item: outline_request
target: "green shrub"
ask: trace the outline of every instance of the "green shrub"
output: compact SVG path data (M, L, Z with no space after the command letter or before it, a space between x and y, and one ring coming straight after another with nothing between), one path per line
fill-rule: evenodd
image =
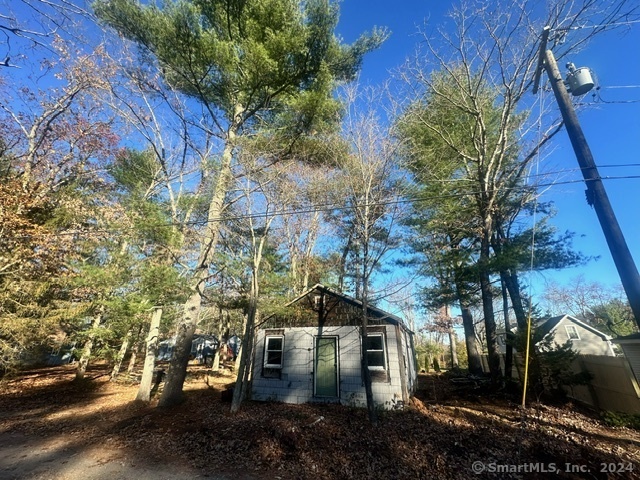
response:
M601 415L602 419L608 426L615 427L626 427L635 429L640 431L640 414L633 414L618 412L605 411Z
M556 344L553 339L553 333L547 335L541 331L534 331L531 340L531 353L529 369L529 387L535 395L539 397L544 393L556 398L566 398L566 387L588 384L593 378L592 374L586 371L574 372L573 365L579 354L573 347L571 339L561 345ZM526 336L520 333L516 340L518 350L524 352L526 348Z
M434 358L433 363L434 370L437 372L440 372L441 370L439 362L437 358Z

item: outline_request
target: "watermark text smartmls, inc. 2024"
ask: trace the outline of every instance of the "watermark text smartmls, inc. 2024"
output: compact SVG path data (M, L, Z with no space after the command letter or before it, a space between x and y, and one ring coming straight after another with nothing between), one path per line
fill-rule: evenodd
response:
M473 472L477 474L488 473L546 473L550 474L569 473L591 473L595 472L604 473L627 473L635 470L634 465L630 462L612 462L608 463L602 462L595 465L590 465L567 463L539 463L503 464L492 462L474 461L471 467Z

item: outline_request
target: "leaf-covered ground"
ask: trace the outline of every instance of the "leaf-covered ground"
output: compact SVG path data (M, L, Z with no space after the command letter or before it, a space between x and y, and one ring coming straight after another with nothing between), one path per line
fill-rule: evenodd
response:
M90 373L91 380L80 384L73 383L73 366L34 370L0 384L0 479L160 479L183 478L258 479L432 478L439 479L527 478L640 478L640 431L607 427L593 414L574 405L550 406L536 403L523 410L502 395L492 394L470 383L454 383L445 375L422 375L416 398L402 411L382 413L378 426L370 425L363 410L331 405L294 405L247 402L236 416L229 413L229 404L221 401L221 393L233 380L231 373L213 375L199 367L193 367L186 383L184 404L168 410L132 402L137 390L135 384L108 382L107 372L95 367Z

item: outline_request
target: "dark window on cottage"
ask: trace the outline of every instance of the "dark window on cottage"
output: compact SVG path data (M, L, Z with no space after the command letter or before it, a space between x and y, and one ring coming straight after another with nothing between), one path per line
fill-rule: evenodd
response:
M367 353L368 365L370 369L380 369L384 370L386 366L385 361L384 338L382 333L367 333Z
M267 336L265 343L264 366L265 368L274 369L278 369L282 368L283 358L283 354L284 336Z
M570 340L580 340L580 337L576 326L572 325L566 325L565 328L567 335Z

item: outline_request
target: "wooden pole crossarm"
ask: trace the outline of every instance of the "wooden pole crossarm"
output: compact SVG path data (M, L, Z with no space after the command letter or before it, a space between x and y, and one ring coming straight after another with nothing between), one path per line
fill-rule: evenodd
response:
M535 70L533 90L533 94L537 94L538 90L545 57L545 53L549 35L551 30L550 26L545 26L542 32L541 41L540 45L537 65Z

